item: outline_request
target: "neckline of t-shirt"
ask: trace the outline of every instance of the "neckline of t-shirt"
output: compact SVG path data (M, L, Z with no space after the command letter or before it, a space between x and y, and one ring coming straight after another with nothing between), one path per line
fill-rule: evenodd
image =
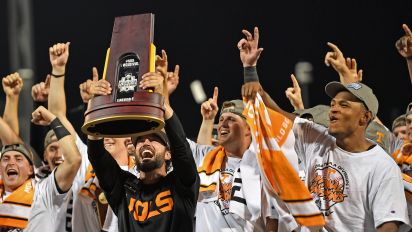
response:
M336 144L335 143L336 148L342 152L350 156L357 157L362 157L372 155L376 155L376 150L378 146L375 146L371 149L365 150L367 151L357 152L350 152L345 150L341 148Z

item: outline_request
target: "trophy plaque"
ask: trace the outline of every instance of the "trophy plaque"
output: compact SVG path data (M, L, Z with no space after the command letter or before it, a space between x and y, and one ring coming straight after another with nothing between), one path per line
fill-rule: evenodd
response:
M154 14L143 14L138 15L124 16L115 18L110 47L107 52L105 66L103 76L111 85L112 91L111 95L101 96L97 96L91 99L88 104L88 108L85 114L85 120L82 130L85 134L103 137L124 137L148 134L160 130L164 127L164 109L163 105L164 99L162 95L146 90L139 89L139 83L143 74L150 71L154 71L155 67L155 56L156 52L153 43Z

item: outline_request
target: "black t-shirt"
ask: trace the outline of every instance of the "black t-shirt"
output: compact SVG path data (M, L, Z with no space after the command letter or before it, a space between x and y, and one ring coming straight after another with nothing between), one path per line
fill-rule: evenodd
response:
M109 203L114 212L118 216L119 231L193 231L194 219L199 187L199 180L194 159L192 154L183 129L177 116L174 114L166 123L165 129L169 139L172 157L173 171L156 183L149 185L145 185L133 175L128 172L121 170L117 163L103 147L103 140L88 141L88 149L89 159L92 164L97 176L100 181L99 184L105 192Z

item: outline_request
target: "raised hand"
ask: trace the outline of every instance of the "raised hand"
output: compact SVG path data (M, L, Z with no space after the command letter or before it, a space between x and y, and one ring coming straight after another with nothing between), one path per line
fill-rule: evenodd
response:
M156 62L155 60L156 71L161 73L165 78L167 78L168 68L168 60L167 55L165 51L166 50L162 50L162 57L161 57L158 55L156 55Z
M50 62L52 66L54 72L51 72L56 75L60 75L65 73L65 68L68 60L69 54L69 48L70 42L66 42L68 43L60 43L56 44L49 48L49 54Z
M292 75L291 73L291 78L293 85L293 87L289 87L285 92L286 96L289 100L291 104L294 108L294 110L303 110L304 108L304 106L301 94L301 89L297 80L293 73Z
M249 67L256 66L258 60L263 50L263 48L258 48L259 36L259 31L257 27L255 27L254 29L254 33L253 37L250 32L246 30L242 30L242 33L247 37L245 38L247 39L243 38L238 42L237 47L239 48L240 52L240 58L243 65L243 67Z
M216 115L217 115L218 109L217 101L218 97L218 87L214 87L214 90L213 97L202 103L201 108L201 114L203 118L203 120L214 120Z
M363 71L361 68L358 72L356 59L352 58L346 58L346 64L349 69L350 72L352 77L353 77L353 81L351 82L361 82L363 78Z
M363 72L361 69L359 74L357 71L357 67L356 60L352 61L351 57L346 59L345 58L343 54L340 50L335 44L328 42L327 45L334 51L330 52L327 52L326 56L325 57L325 64L328 66L332 65L332 66L339 75L340 77L340 81L345 84L350 83L361 81ZM361 75L360 77L357 75Z
M258 81L251 81L253 82L249 82L242 85L241 92L242 97L244 97L248 100L252 100L254 101L256 97L256 93L259 93L263 98L264 92L262 87Z
M47 126L57 117L44 107L43 106L39 106L32 114L32 122L37 125Z
M405 33L406 34L396 41L395 46L397 49L400 55L405 58L409 58L412 59L412 33L408 26L405 24L403 24L402 27Z
M46 77L46 80L43 82L41 82L32 86L31 95L34 101L37 102L45 102L49 99L48 98L50 87L50 79L51 77L49 73Z
M334 51L328 52L325 56L325 64L328 66L332 65L332 66L338 73L342 73L349 72L349 71L346 65L346 61L344 57L342 52L340 50L335 44L328 42L327 45Z
M145 73L142 77L142 79L139 84L139 86L140 88L145 90L149 89L153 89L154 91L155 92L163 95L164 93L164 76L159 72L148 72L150 73Z
M2 79L2 84L5 95L11 97L15 96L19 96L23 86L23 81L19 74L20 73L15 72L15 73L8 75Z
M96 67L92 67L92 80L88 79L84 82L79 85L80 93L82 99L84 103L88 103L88 101L96 95L106 95L111 93L110 83L104 80L102 83L97 83L99 82L98 78L99 78L98 72ZM92 87L93 84L93 89Z
M168 72L167 75L167 88L169 96L174 92L177 87L177 86L179 83L179 74L180 66L178 65L176 65L174 71L172 72Z

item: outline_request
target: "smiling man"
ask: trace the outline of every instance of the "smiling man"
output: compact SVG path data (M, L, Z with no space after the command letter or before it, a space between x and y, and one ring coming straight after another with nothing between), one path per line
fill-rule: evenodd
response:
M301 161L307 178L305 181L318 207L325 216L326 223L325 228L329 231L397 231L399 226L403 224L409 224L405 195L403 189L401 173L395 162L386 153L382 148L365 137L365 132L368 125L378 112L378 101L372 90L367 86L361 83L352 83L345 85L338 82L331 82L325 86L326 93L331 99L331 108L329 114L329 129L284 111L273 101L267 93L262 90L265 103L271 108L294 120L293 130L296 138L295 149ZM253 84L246 84L243 88L251 88Z
M22 144L4 145L1 151L0 167L0 171L2 179L2 183L0 193L0 231L21 231L26 227L34 194L33 164L32 162L33 158L32 154L26 146Z
M121 169L103 145L104 139L88 135L88 151L89 159L92 164L101 187L104 191L110 206L118 218L118 231L193 231L193 222L199 186L199 178L196 171L196 166L182 126L178 118L166 99L164 105L165 132L158 132L133 138L136 147L134 156L139 173L139 177ZM159 80L161 85L164 80L158 73L147 73L142 78L150 76ZM170 162L173 162L173 170L170 170ZM161 93L167 98L166 93Z
M252 137L250 129L243 114L244 104L242 100L236 99L229 101L225 101L222 105L217 129L218 137L218 146L204 145L198 144L188 140L190 145L197 165L200 178L200 190L196 214L196 231L200 232L213 231L273 231L277 214L272 208L273 204L263 188L257 162L255 158L256 154L251 147ZM217 111L217 96L214 96L214 100L210 102L213 107L207 107L208 103L203 103L201 111L203 119L202 127L209 125L211 130ZM211 133L207 133L206 137L210 140Z

